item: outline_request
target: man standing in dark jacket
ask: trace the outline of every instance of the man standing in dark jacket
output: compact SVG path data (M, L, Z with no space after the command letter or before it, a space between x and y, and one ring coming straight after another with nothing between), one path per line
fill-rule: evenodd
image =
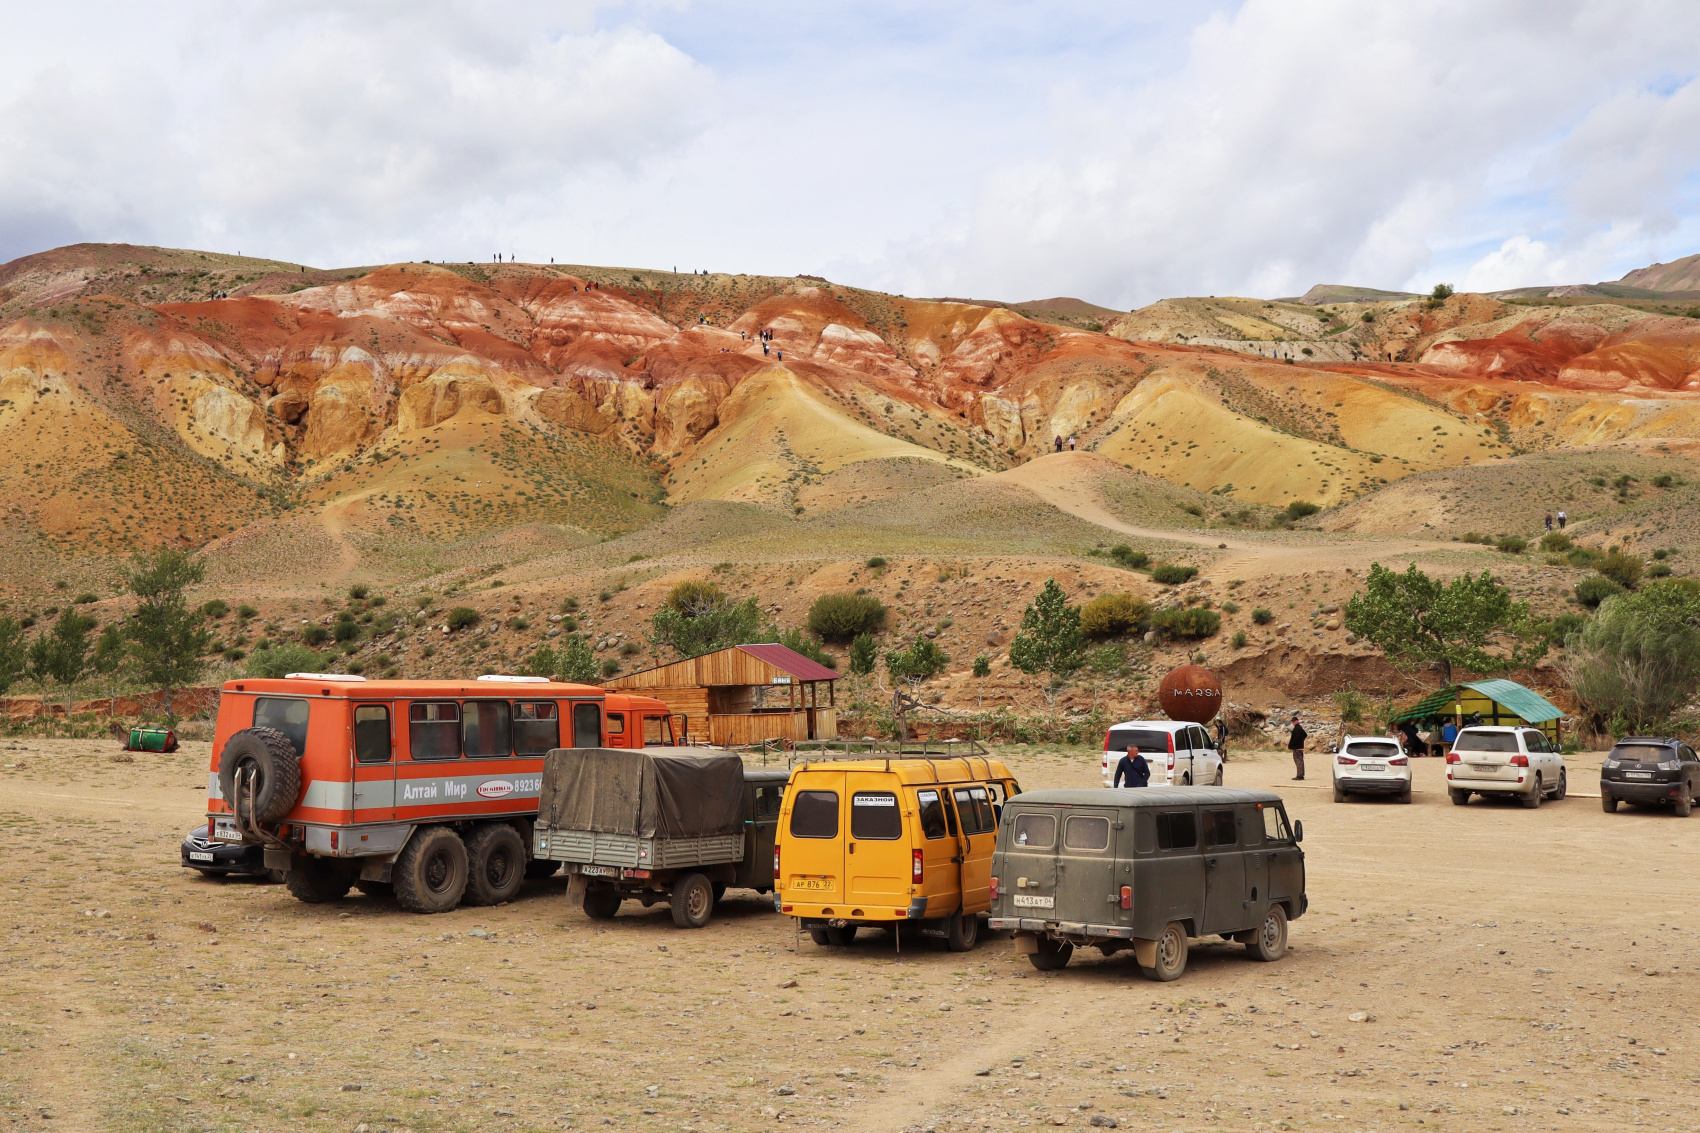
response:
M1117 764L1113 780L1113 786L1118 787L1122 786L1125 778L1127 787L1142 788L1148 786L1150 777L1149 765L1137 748L1130 747Z
M1294 781L1301 781L1305 778L1304 751L1307 734L1300 724L1298 715L1294 714L1291 719L1292 727L1289 738L1288 747L1293 757L1296 773L1294 777Z

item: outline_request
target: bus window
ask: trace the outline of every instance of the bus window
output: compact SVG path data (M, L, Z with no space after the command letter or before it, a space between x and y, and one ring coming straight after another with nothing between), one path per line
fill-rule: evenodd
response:
M354 710L355 755L359 763L388 763L391 759L390 709L384 705L357 705Z
M572 708L573 736L573 747L602 747L601 723L602 711L600 704L595 702L575 702Z
M542 755L561 746L557 703L550 701L533 702L517 702L514 706L514 740L516 755Z
M511 708L507 701L468 700L464 704L463 751L468 758L506 757L512 753Z
M458 758L460 754L460 705L452 702L414 702L409 707L411 758L415 760L437 760Z

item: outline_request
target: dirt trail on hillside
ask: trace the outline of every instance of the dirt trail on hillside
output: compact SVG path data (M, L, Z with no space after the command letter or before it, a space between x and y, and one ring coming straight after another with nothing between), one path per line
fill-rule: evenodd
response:
M1119 520L1110 510L1099 488L1099 478L1106 473L1125 470L1118 463L1093 453L1078 452L1044 455L1016 468L997 474L995 478L1030 490L1056 508L1095 525L1138 537L1163 540L1227 552L1203 570L1204 576L1246 578L1273 575L1289 575L1320 567L1366 569L1371 562L1459 549L1452 544L1422 540L1387 540L1293 544L1269 542L1224 532L1198 533L1184 530L1133 525Z

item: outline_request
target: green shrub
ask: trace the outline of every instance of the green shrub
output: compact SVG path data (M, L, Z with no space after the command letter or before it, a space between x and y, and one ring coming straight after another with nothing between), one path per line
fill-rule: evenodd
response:
M669 593L664 605L687 617L694 617L712 608L725 605L728 599L726 593L717 585L704 582L688 581L676 585Z
M883 628L887 612L885 606L874 596L867 594L840 593L823 595L816 599L808 611L806 623L809 630L825 641L848 642L860 635L877 633Z
M363 600L369 597L370 591L369 586L362 584L350 585L346 593L350 599L358 601Z
M778 639L780 644L830 669L836 669L837 659L823 649L818 638L794 628L780 633Z
M1671 567L1664 563L1660 562L1654 564L1647 569L1646 574L1648 578L1657 579L1668 578L1672 572Z
M309 646L320 645L330 640L331 635L329 629L320 625L309 625L301 631L302 641Z
M202 605L199 611L207 618L216 620L224 617L230 612L230 606L223 599L212 599Z
M1665 549L1657 549L1652 552L1653 559L1657 561L1663 561L1668 557L1670 552Z
M1540 544L1543 551L1551 553L1560 553L1570 551L1574 546L1573 542L1567 534L1557 531L1551 531L1543 535Z
M579 601L574 597L568 597L563 599L560 605L560 610L564 613L575 611L579 608ZM429 600L427 599L422 601L422 605L429 604Z
M875 556L867 559L865 565L869 569L877 570L882 569L887 566L887 560L883 557Z
M991 662L989 656L983 653L976 656L973 663L972 674L975 678L984 678L990 675L990 668Z
M1189 581L1198 574L1197 568L1173 564L1159 564L1152 569L1151 576L1154 581L1169 585L1177 585Z
M1598 553L1588 548L1579 546L1573 546L1566 556L1566 561L1570 566L1584 569L1593 566L1596 558L1600 557Z
M1594 567L1600 574L1612 580L1625 589L1634 589L1640 581L1644 567L1640 559L1614 550L1596 561Z
M854 674L864 676L873 673L877 658L877 651L874 637L870 634L861 634L854 638L850 646L849 655L850 671Z
M481 615L474 609L467 607L455 607L448 612L445 622L450 631L457 631L477 625L481 620Z
M506 624L509 629L514 630L523 630L529 627L530 623L529 619L521 615L514 615L507 619Z
M634 656L641 652L641 647L636 642L630 641L626 641L620 645L619 650L620 657L629 657Z
M605 678L609 678L619 673L620 669L620 663L614 659L608 659L603 661L600 667L600 673Z
M1193 607L1182 607L1156 611L1150 618L1153 628L1167 636L1175 638L1199 639L1211 636L1217 632L1220 626L1220 615L1214 611Z
M1587 624L1588 619L1584 614L1564 613L1555 617L1546 627L1546 635L1550 644L1559 647L1564 647L1567 641Z
M1576 596L1581 603L1590 607L1596 607L1607 598L1624 592L1624 588L1614 581L1600 575L1593 575L1581 580L1575 587Z
M1081 610L1081 628L1088 637L1099 639L1134 632L1150 615L1150 603L1135 595L1126 593L1101 594L1084 605Z
M1266 625L1272 622L1274 618L1273 612L1267 608L1260 608L1253 609L1251 617L1255 624L1260 625Z
M1133 570L1145 569L1150 563L1150 556L1144 552L1135 551L1129 544L1118 544L1109 549L1108 553L1117 563L1126 569Z
M1297 520L1316 514L1321 510L1321 506L1305 501L1295 500L1286 505L1285 512L1290 519Z
M311 650L297 644L281 644L264 650L258 649L248 657L245 672L248 677L273 679L282 677L291 672L317 672L321 665L321 657Z
M243 604L236 607L236 612L239 618L246 620L251 619L257 616L259 612L256 607L247 604Z
M99 601L98 595L88 592L83 592L76 596L72 601L72 605L80 605L93 603Z
M1247 645L1249 639L1247 634L1244 630L1239 630L1234 633L1231 639L1232 646L1236 649L1243 648Z
M338 620L334 625L332 635L337 642L346 642L356 640L360 634L360 628L357 622L349 620Z
M1675 478L1669 474L1661 474L1652 478L1651 483L1655 486L1661 488L1670 488L1675 482Z
M1240 607L1236 602L1229 600L1221 603L1221 610L1229 615L1238 614Z
M1500 536L1495 545L1498 550L1505 553L1520 554L1527 548L1528 543L1524 538L1512 535Z
M1577 634L1563 668L1584 711L1596 724L1616 733L1669 734L1671 716L1690 700L1700 682L1700 599L1692 589L1658 582L1637 593L1613 597L1602 605L1599 614Z

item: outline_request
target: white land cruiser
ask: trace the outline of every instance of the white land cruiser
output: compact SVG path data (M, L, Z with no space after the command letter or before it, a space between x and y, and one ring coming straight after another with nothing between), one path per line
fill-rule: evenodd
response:
M1560 750L1538 730L1531 727L1493 726L1474 726L1461 729L1445 759L1447 784L1452 803L1466 806L1472 794L1517 796L1524 807L1537 809L1545 799L1562 800L1567 792L1567 773Z
M1392 795L1400 803L1409 804L1412 800L1412 778L1409 760L1398 740L1385 736L1347 736L1342 737L1333 761L1333 796L1336 803L1345 802L1349 794L1371 794Z

